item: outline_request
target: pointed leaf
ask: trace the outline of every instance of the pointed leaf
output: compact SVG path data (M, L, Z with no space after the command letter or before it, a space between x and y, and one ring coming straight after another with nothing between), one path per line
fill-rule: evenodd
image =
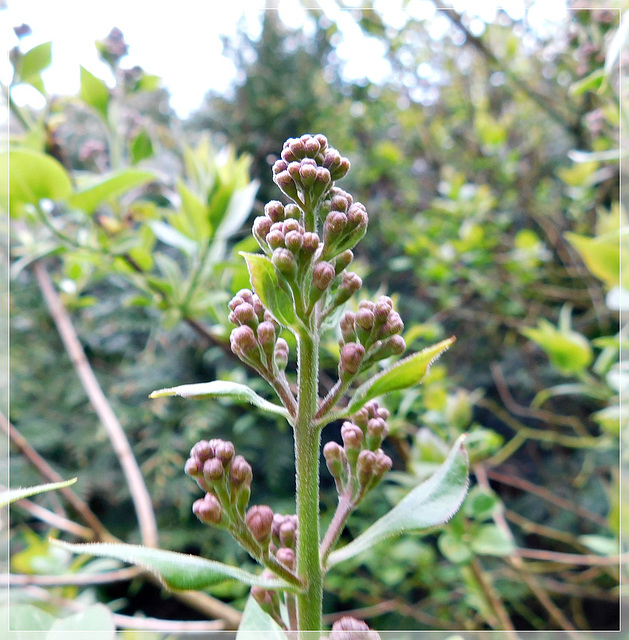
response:
M69 480L56 483L51 483L16 489L7 490L0 492L0 507L3 507L10 503L41 493L66 487L73 484L77 481L76 477Z
M455 514L464 499L468 486L468 455L463 446L464 434L458 439L443 464L433 476L413 489L390 511L376 522L363 533L344 547L331 553L327 565L332 566L357 555L385 539L405 533L419 532L445 523Z
M281 416L288 419L289 415L285 408L268 401L257 394L253 390L247 386L242 384L232 382L216 380L206 383L183 385L171 388L160 389L151 393L148 398L156 398L170 396L177 396L196 399L226 397L230 398L237 402L247 402L264 410Z
M252 287L264 305L280 324L286 327L291 327L295 325L297 320L291 295L280 286L273 264L265 255L239 252L245 259L249 273Z
M81 65L80 70L80 96L82 100L93 108L106 119L110 97L109 89L103 80L95 76Z
M179 249L187 255L193 255L199 246L195 242L181 232L170 225L159 220L150 220L146 223L158 240L172 247Z
M156 175L152 172L133 169L128 169L108 174L103 180L102 176L97 183L79 191L72 196L69 202L71 206L89 213L93 212L99 204L108 199L119 196L136 187L156 179Z
M200 590L230 579L234 579L249 585L273 590L278 589L295 591L295 587L281 580L259 576L229 565L196 556L135 545L116 543L98 543L72 544L56 540L50 540L55 545L60 546L74 553L115 559L147 569L159 577L167 587L180 590Z
M275 621L266 613L261 608L253 597L249 595L243 614L235 640L259 640L261 632L265 640L286 640L287 636Z
M5 203L9 201L9 211L12 216L20 215L25 204L32 204L37 205L43 199L58 201L66 199L72 193L72 185L68 174L63 166L57 160L46 154L28 149L18 149L0 154L0 206L4 207Z
M356 390L344 415L351 414L356 412L370 400L377 397L393 391L413 387L421 382L436 359L455 342L456 338L453 336L406 358L398 362L388 369L370 379Z

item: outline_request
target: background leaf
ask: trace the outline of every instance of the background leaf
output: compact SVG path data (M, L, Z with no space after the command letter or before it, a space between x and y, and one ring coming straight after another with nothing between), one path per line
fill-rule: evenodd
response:
M468 455L463 447L464 435L458 438L448 456L437 472L427 481L417 486L384 516L377 521L358 537L342 548L331 553L329 557L328 566L332 566L363 552L384 539L404 533L416 532L440 525L448 521L461 505L467 491L469 481L468 474Z
M264 640L287 640L286 634L272 618L262 610L254 598L250 596L247 601L235 640L258 640L262 632Z
M8 504L27 497L41 493L69 486L73 484L77 481L77 478L73 478L69 480L56 483L50 483L24 488L7 490L0 493L0 508Z
M107 118L110 95L109 89L105 82L95 76L81 65L80 70L80 96L87 104L91 106L106 119Z

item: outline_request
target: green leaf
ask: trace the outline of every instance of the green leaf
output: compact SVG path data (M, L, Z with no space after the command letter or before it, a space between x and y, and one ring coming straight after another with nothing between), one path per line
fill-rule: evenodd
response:
M178 179L177 184L177 190L181 199L180 211L170 219L171 225L189 237L199 240L206 240L210 237L212 230L210 225L207 207L191 189L182 181Z
M135 164L142 160L152 156L154 152L151 138L145 129L142 129L138 135L134 139L131 145L131 151L132 163Z
M568 232L564 235L576 249L592 274L601 280L610 287L620 284L621 256L621 245L617 233L592 238Z
M178 230L168 224L158 220L150 220L146 223L158 240L172 247L179 249L187 255L192 255L197 251L198 246L195 242Z
M252 287L264 305L280 324L286 327L294 327L297 322L297 317L294 310L292 296L280 286L273 264L265 255L239 252L245 259L249 273Z
M45 95L41 72L51 65L51 42L47 42L36 46L25 53L21 61L19 72L20 81L29 84Z
M108 174L104 178L101 176L98 182L77 192L70 198L69 203L72 207L91 213L105 200L119 196L138 186L154 180L156 176L153 172L135 169L126 169Z
M286 634L272 618L262 610L254 598L249 595L236 636L236 640L258 640L262 632L264 640L287 640Z
M358 537L344 547L331 553L328 562L328 567L353 557L385 539L405 533L419 532L443 524L453 516L461 505L467 491L469 481L468 474L468 457L463 445L464 435L458 438L445 461L431 478L417 486L384 516L377 521Z
M33 640L44 637L42 633L50 629L55 620L54 616L44 611L39 607L29 604L24 604L17 602L12 602L10 606L0 608L0 623L3 630L9 629L13 632L40 632L36 635L22 633L16 633L14 636L20 640Z
M0 207L9 201L9 211L12 216L17 216L22 212L24 205L29 204L38 205L42 199L49 199L55 201L65 200L72 193L72 185L68 174L65 169L58 161L44 153L23 149L18 149L0 154Z
M54 621L45 637L45 640L67 640L72 637L76 633L97 632L98 640L114 640L116 636L116 628L112 612L103 604L96 604L88 607L82 611L64 618Z
M398 362L378 375L372 377L357 389L353 396L347 409L344 413L346 415L355 413L371 399L393 391L413 387L421 382L434 362L455 342L456 338L453 336L406 358Z
M196 556L135 545L112 543L96 543L74 544L53 540L52 543L75 553L115 559L145 568L159 577L167 587L179 590L200 590L233 578L248 585L274 590L278 589L296 591L295 587L281 580L259 576L229 565Z
M199 399L226 397L238 402L247 402L264 410L288 419L289 415L286 409L264 399L247 386L242 384L226 381L217 380L206 383L191 384L157 390L150 394L148 398L156 398L170 396L176 396Z
M107 120L108 105L110 98L110 92L105 82L95 76L82 66L80 68L80 95L81 99L93 108Z
M501 556L507 556L512 554L515 549L513 542L496 524L487 524L478 528L471 541L471 548L475 553L480 555Z
M73 484L77 481L76 477L69 480L56 483L51 483L33 486L25 488L7 490L0 492L0 507L3 507L11 503L33 495L66 487Z
M473 554L468 544L452 531L444 531L439 537L437 542L440 552L451 562L457 564L466 564L472 560Z

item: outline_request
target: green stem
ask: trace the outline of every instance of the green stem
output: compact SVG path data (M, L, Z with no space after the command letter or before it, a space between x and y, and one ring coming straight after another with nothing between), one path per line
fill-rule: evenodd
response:
M297 609L298 627L300 632L321 630L321 622L323 591L323 577L319 553L319 464L320 430L314 426L314 417L317 408L318 392L318 354L319 338L317 332L302 331L298 338L298 386L299 390L298 411L294 429L295 441L297 513L299 525L297 556L297 573L306 584L305 592L297 597Z

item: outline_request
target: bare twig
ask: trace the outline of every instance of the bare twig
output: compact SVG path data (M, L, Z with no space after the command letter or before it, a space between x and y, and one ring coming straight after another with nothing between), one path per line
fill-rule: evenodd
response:
M37 470L45 481L52 482L61 482L63 479L37 452L0 411L0 429L9 436L10 440ZM71 487L65 487L58 490L73 508L76 512L93 531L98 539L104 541L115 541L114 537L109 534L104 526L84 501L80 499Z
M519 548L516 552L519 557L563 564L595 566L618 566L629 563L629 553L622 554L614 556L603 556L592 554L574 554L558 552L547 550Z
M27 499L23 499L16 502L15 505L23 509L39 520L46 523L52 527L69 533L77 537L92 541L94 538L94 531L47 509Z
M58 294L42 261L36 261L33 267L39 286L68 354L92 405L107 433L120 463L128 485L137 515L143 544L150 547L157 547L158 537L156 520L150 497L139 467L123 429L102 390L86 357L70 318Z
M77 586L87 586L101 584L107 584L115 582L127 581L146 573L143 569L136 567L127 567L127 568L111 571L88 574L84 574L78 573L62 575L33 575L9 574L8 579L8 583L10 587L37 586L42 587Z

